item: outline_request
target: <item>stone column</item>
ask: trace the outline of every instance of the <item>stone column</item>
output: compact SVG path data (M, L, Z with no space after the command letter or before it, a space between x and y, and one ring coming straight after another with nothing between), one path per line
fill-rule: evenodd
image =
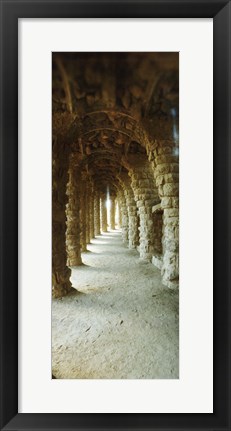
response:
M97 191L95 191L94 200L94 232L95 236L100 235L100 199L99 192Z
M163 237L162 241L163 249L163 260L162 271L163 283L169 287L174 287L179 285L179 278L179 161L178 148L174 142L169 140L158 141L158 147L154 150L155 162L155 168L154 175L156 179L156 183L161 201L161 206L163 210Z
M86 244L89 244L90 242L90 207L91 209L90 200L90 188L89 179L87 176L85 200L86 216Z
M65 207L67 198L66 193L66 186L68 178L68 155L66 147L54 140L52 147L52 291L53 297L60 297L69 293L72 288L70 280L71 270L67 267L66 238L66 209Z
M123 190L122 190L118 193L118 197L121 214L122 220L121 224L122 234L122 239L125 244L128 242L128 212L127 208L126 201Z
M106 193L101 195L100 205L101 215L101 228L102 232L107 232L107 216L106 197Z
M90 235L90 240L94 238L95 234L94 219L94 189L92 183L90 183L89 192L89 214L90 230L89 237Z
M111 196L110 201L111 199L110 215L110 229L114 230L115 228L115 197L113 196Z
M154 252L152 260L152 262L155 266L161 270L162 269L163 257L162 237L163 225L163 211L161 207L161 204L159 204L153 207L153 221L155 229L154 248Z
M82 179L81 183L81 187L80 206L80 216L81 232L80 236L81 242L81 251L83 252L87 251L86 232L86 222L87 216L86 197L86 192L87 194L86 185L86 177L85 173L82 173L81 179Z
M70 161L69 176L69 181L67 187L68 202L66 208L67 225L66 236L67 258L67 266L77 266L82 264L81 254L80 235L80 186L79 182L77 178L77 169L72 165L72 161Z
M153 222L152 211L153 205L157 204L157 198L154 187L153 174L148 162L141 166L137 165L130 170L129 174L132 180L131 185L134 192L135 200L138 208L140 219L140 247L139 245L140 258L146 260L151 260L153 255L154 249L154 244L155 230Z
M126 202L128 214L128 245L130 249L134 249L138 247L139 245L139 232L138 228L139 228L138 224L137 209L136 203L134 198L134 194L132 189L128 183L125 187L124 191Z

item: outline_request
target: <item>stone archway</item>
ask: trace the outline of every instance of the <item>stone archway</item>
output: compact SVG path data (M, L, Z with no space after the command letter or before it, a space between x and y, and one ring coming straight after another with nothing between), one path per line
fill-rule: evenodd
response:
M53 201L55 214L53 210L53 281L55 296L70 292L69 266L81 265L81 254L94 236L114 225L114 199L118 201L121 218L123 238L128 247L138 249L141 258L155 261L156 249L162 243L162 275L164 284L172 288L178 284L179 240L178 236L179 222L179 181L178 168L179 162L178 143L176 139L178 103L178 56L173 53L54 53L53 57L53 136L58 145L54 146L53 155L55 166L60 166L53 173L54 192ZM108 188L113 199L111 218L107 221L105 204ZM153 206L160 204L163 215L163 227L152 212ZM58 201L63 206L58 215ZM162 237L160 241L160 228Z

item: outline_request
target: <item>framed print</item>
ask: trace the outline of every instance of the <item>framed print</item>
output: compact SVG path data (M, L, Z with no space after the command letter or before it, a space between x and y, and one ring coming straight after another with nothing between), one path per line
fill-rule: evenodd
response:
M230 1L187 2L79 2L49 1L11 2L2 0L1 4L2 52L1 79L2 111L1 277L1 429L206 429L230 430L230 359L229 338L230 180L229 122L230 112Z

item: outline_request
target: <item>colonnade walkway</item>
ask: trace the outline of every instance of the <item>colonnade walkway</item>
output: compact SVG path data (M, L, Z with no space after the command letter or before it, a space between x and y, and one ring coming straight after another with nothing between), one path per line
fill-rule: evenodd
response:
M130 250L123 244L120 231L113 230L96 237L88 246L88 251L82 254L84 265L72 268L72 274L71 281L75 289L67 296L57 299L53 299L52 306L52 372L57 379L179 379L178 291L169 289L162 285L160 271L150 263L139 259L139 253L135 250Z

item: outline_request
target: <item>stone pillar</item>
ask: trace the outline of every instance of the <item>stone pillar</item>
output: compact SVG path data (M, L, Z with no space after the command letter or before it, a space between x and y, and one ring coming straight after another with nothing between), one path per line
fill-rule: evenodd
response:
M118 193L118 197L121 214L122 220L121 224L122 234L122 239L125 244L128 242L128 212L127 208L126 201L123 190L122 190Z
M81 251L83 252L87 251L87 247L86 236L87 236L86 232L87 226L86 227L87 220L87 216L86 197L87 190L86 187L86 177L85 173L82 173L81 189L80 204L80 216L81 232L80 236L81 242Z
M179 285L179 278L179 161L178 148L174 142L169 140L158 141L158 147L154 150L155 162L155 168L154 175L156 179L156 183L161 201L161 206L163 210L163 237L162 241L163 249L163 258L162 271L163 283L169 287L174 287Z
M157 198L154 187L153 174L150 166L148 162L141 166L137 166L132 168L129 173L131 177L132 181L131 183L139 213L140 219L140 247L139 245L140 258L146 260L151 260L153 255L154 249L154 243L155 231L153 221L152 212L152 208L157 202Z
M86 207L85 188L83 182L80 196L80 222L81 230L80 235L81 251L83 252L87 250L86 237Z
M72 162L70 160L69 177L69 181L67 187L68 203L66 207L66 215L67 219L66 226L67 224L66 237L67 259L67 266L77 266L82 264L81 254L80 235L80 186L79 182L77 178L77 174L76 167L72 166Z
M100 192L96 191L94 197L94 232L95 236L98 235L100 235L100 198L99 193Z
M159 204L153 207L153 221L155 229L154 248L154 252L152 260L152 262L155 266L161 270L162 269L163 257L162 237L163 227L163 211L161 207L161 204Z
M86 244L89 244L90 242L90 213L91 209L90 200L90 189L89 178L87 178L86 187L85 201L86 211Z
M101 228L102 232L107 232L107 216L106 197L106 193L101 195L100 203L101 217Z
M139 245L139 232L138 228L139 228L138 224L137 209L136 203L134 198L134 194L132 189L128 183L125 187L124 191L126 202L128 214L128 245L130 249L134 249L138 247Z
M70 280L71 270L67 267L66 238L66 209L65 207L67 198L66 193L66 186L68 178L68 154L66 148L56 141L54 141L52 147L52 291L53 297L60 297L69 293L72 288Z
M90 240L94 238L95 234L94 221L94 189L92 184L90 182L89 193L89 220L90 226L89 232Z
M113 196L111 196L110 201L111 199L110 215L110 229L114 230L115 228L115 197Z

